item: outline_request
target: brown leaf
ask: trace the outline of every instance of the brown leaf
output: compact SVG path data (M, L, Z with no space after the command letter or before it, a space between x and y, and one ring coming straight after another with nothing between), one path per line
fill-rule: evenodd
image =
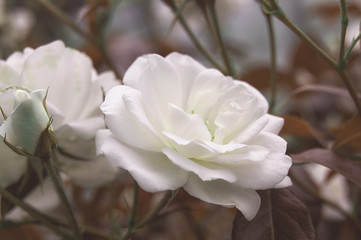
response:
M310 73L315 76L320 76L323 72L331 69L318 55L303 42L301 42L297 47L294 53L292 66L294 71L297 69L302 69L306 70ZM312 59L312 61L309 60Z
M336 151L338 152L350 154L359 153L361 152L361 118L358 114L356 115L355 115L339 128L336 130L334 130L334 134L336 138L336 139L332 148Z
M339 18L340 12L340 7L338 3L336 2L333 3L329 2L323 4L319 4L313 7L312 12L314 14L317 16L322 16L326 18ZM361 8L356 3L348 2L347 5L348 13L353 15L360 16L361 14Z
M238 78L249 83L253 86L260 90L270 89L270 83L271 71L269 67L267 66L259 66L252 69L246 70L248 71L244 73ZM278 83L283 86L287 86L292 89L297 87L296 83L294 81L293 77L289 74L288 73L279 71L277 74Z
M280 133L280 134L287 135L293 135L305 137L313 137L315 136L315 132L309 124L300 118L296 116L286 115L282 116L281 116L285 121L284 125Z
M361 162L353 160L349 158L339 155L335 153L331 150L318 148L315 148L310 150L303 152L299 154L295 154L291 155L293 163L304 163L311 162L320 164L325 166L343 175L348 179L361 188Z
M287 188L275 189L263 191L259 191L262 200L260 209L255 218L251 221L247 221L240 212L237 212L234 220L232 234L232 240L241 240L245 239L250 240L299 240L316 239L315 231L313 226L306 206Z
M24 240L39 240L44 239L40 234L38 230L36 230L33 226L23 225L23 226L4 228L0 228L0 239L3 240L15 240L19 239Z
M297 88L293 91L291 93L291 97L294 97L302 94L303 93L308 93L312 92L319 93L325 93L330 94L334 96L339 97L351 99L351 97L348 91L344 88L339 87L335 86L320 84L306 84L308 85L303 85ZM361 97L360 93L359 95L358 93L359 97Z

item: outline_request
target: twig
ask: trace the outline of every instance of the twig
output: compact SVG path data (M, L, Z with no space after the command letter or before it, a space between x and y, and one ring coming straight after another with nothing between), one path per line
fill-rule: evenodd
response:
M187 34L190 38L191 40L197 48L208 60L212 65L218 69L223 73L226 74L227 72L224 68L224 67L219 64L210 53L202 44L195 35L188 24L185 20L182 13L178 11L178 9L172 0L171 1L167 1L168 4L172 4L170 6L175 14L178 20Z
M350 46L347 50L344 56L343 61L344 63L342 64L346 65L348 58L353 49L357 43L359 40L360 42L361 36L361 32L352 42Z
M314 42L301 30L291 21L283 11L276 1L277 0L270 0L270 2L265 0L261 0L262 7L267 14L271 14L278 18L282 23L298 36L332 68L337 72L346 86L349 92L358 111L359 115L361 115L361 105L360 100L357 96L357 93L353 84L348 77L345 71L339 67L339 64L333 59Z
M65 208L67 219L68 217L69 224L73 232L74 236L73 236L75 240L80 240L82 239L80 230L72 210L69 202L66 196L62 185L62 181L60 179L57 171L52 161L51 156L50 158L43 161L46 169L55 187L55 189L60 199L62 204Z
M133 228L135 224L137 211L138 207L139 199L139 188L138 184L134 181L134 189L133 204L132 209L128 222L128 228Z
M232 77L236 77L236 74L233 67L232 66L231 60L225 46L222 36L220 28L219 21L216 10L215 2L213 2L209 4L209 5L211 16L215 30L217 41L221 51L222 57L226 66L228 75L231 75Z
M13 195L9 192L1 187L0 188L0 195L5 198L9 201L18 206L28 213L30 215L40 222L42 224L50 229L60 236L61 236L67 239L71 239L71 237L66 233L60 230L60 228L52 223L53 222L49 220L49 218L45 216L24 202L20 200Z
M126 240L130 238L132 234L140 229L146 225L153 220L164 207L173 199L177 192L178 191L167 191L164 195L163 197L153 210L152 210L137 224L132 228L128 228L127 232L126 233L121 239L122 240Z
M269 112L273 114L276 103L277 87L278 83L277 74L277 64L276 45L275 40L274 29L272 19L270 15L269 14L265 14L268 28L269 38L270 52L271 58L270 62L271 68L271 79L270 77L271 87L270 101Z
M345 51L345 40L348 23L349 22L347 9L346 2L345 0L340 0L341 19L341 29L340 46L338 60L338 65L341 70L345 68L346 64L343 60Z

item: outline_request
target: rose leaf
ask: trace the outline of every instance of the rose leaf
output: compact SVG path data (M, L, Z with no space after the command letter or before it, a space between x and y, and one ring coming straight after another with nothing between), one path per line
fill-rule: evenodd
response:
M252 240L284 240L288 239L299 240L307 240L316 239L316 234L307 209L303 202L298 199L289 189L285 188L281 189L275 189L263 191L259 191L262 200L260 209L255 218L251 221L246 220L238 210L233 223L232 240L239 240L243 239Z

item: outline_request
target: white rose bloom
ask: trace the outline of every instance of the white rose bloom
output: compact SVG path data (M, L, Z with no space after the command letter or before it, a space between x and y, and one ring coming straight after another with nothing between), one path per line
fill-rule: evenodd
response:
M208 69L190 57L173 52L165 58L155 55L147 55L139 58L130 66L123 79L125 85L112 88L108 93L101 109L105 115L105 122L112 134L104 142L99 151L114 165L128 170L141 187L146 191L153 192L183 188L191 195L207 202L231 207L236 206L250 221L256 214L260 205L260 198L255 190L289 186L291 182L287 175L292 160L285 153L287 143L277 135L283 124L283 119L267 114L268 104L265 98L253 87L242 81L236 81L214 69Z
M103 100L103 88L105 92L117 84L114 74L108 72L98 75L92 65L90 58L77 50L65 47L61 41L56 41L33 50L28 48L21 52L14 53L5 61L0 61L0 87L4 89L10 86L20 86L31 90L42 89L48 89L48 94L46 104L49 114L53 119L52 128L57 138L58 148L53 154L54 159L58 161L61 170L69 175L76 183L87 187L98 186L114 178L118 170L104 161L104 157L97 157L95 150L95 136L97 131L105 128L103 115L99 108ZM7 112L9 100L5 92L0 94L0 105ZM0 163L12 161L9 157L4 160L1 154ZM103 171L97 171L99 166Z

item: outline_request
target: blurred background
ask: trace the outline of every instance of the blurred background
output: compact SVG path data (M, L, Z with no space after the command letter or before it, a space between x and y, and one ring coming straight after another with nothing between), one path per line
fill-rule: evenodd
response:
M168 4L161 0L0 0L0 58L5 59L15 51L21 51L26 47L34 48L58 39L64 41L66 45L84 52L92 58L94 66L100 71L110 69L116 71L120 77L137 57L147 53L157 53L164 56L173 51L189 54L209 67L217 67L197 47ZM273 19L276 43L278 84L274 114L286 116L287 128L282 131L288 142L290 155L316 147L324 147L335 137L333 132L356 112L354 105L337 73L320 58L303 42L277 19ZM220 29L235 77L248 82L264 93L269 99L270 93L270 47L266 16L256 0L217 0L216 7ZM191 239L230 240L235 210L207 204L189 196L181 190L174 203L161 214L156 222L134 236L134 240ZM131 202L133 184L131 179L125 172L111 185L97 189L82 189L67 183L69 193L81 223L115 236L125 227ZM279 0L279 4L293 22L333 58L337 59L340 41L340 9L338 0ZM294 185L293 189L308 206L320 239L361 239L360 232L338 213L325 214L322 208L324 204ZM174 0L180 14L195 37L218 63L222 63L222 53L202 7L205 1L197 0ZM47 230L33 224L5 226L3 222L0 228L0 239L58 239ZM347 48L360 33L361 0L348 0L349 22L345 42ZM295 167L294 170L302 180L319 189L328 188L321 184L328 184L327 176L332 175L317 167ZM350 206L355 187L339 174L341 178L329 195L347 210ZM346 69L358 92L361 90L361 53L359 42L349 57ZM159 196L141 192L141 204L138 215L142 216ZM53 207L47 210L54 215L59 214L55 200L49 195L43 200L55 202ZM98 234L92 234L91 228L84 239L108 239ZM25 219L21 214L13 219ZM359 198L353 202L359 205ZM322 173L323 179L316 178Z

